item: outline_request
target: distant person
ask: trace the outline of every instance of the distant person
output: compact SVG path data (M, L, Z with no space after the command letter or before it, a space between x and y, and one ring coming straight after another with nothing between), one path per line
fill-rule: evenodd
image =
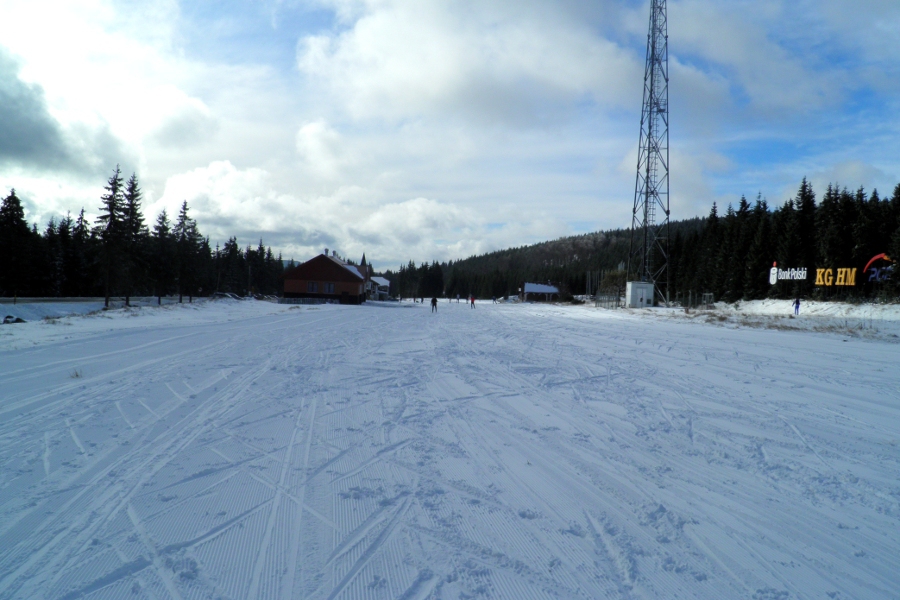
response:
M794 309L794 315L799 315L800 309L800 302L801 302L799 297L797 297L793 303L792 305Z
M474 309L475 307L475 296L473 295L470 296L471 308Z
M492 303L495 304L497 303L497 299L496 296L492 296Z
M431 298L431 304L432 312L436 312L437 310L437 306L438 302L436 297Z
M456 298L457 303L459 303L460 299L460 295L458 294L457 293Z

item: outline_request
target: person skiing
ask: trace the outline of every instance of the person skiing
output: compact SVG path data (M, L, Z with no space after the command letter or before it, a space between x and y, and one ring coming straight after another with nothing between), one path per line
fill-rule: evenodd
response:
M474 294L470 296L471 308L474 309L475 307L475 298Z
M800 307L800 299L798 296L793 303L792 305L794 309L794 315L799 315Z
M437 310L437 306L438 302L436 297L431 298L431 304L432 312L436 312Z

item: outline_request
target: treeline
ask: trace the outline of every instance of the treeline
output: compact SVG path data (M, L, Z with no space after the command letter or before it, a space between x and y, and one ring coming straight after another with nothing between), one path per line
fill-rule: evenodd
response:
M87 221L83 207L76 219L68 215L58 221L52 218L41 232L35 224L28 226L21 202L13 189L0 205L0 296L65 297L105 296L107 305L111 296L157 296L179 295L179 301L216 292L274 294L281 292L282 260L260 242L258 248L240 248L234 236L221 247L212 248L208 237L202 236L185 200L173 222L164 209L149 228L142 212L142 194L136 174L125 181L118 166L108 181L101 199L100 214L93 224Z
M383 276L390 281L390 295L397 298L410 298L415 297L424 298L439 297L444 295L444 270L447 265L441 265L436 262L429 263L424 262L418 267L411 261L406 265L400 267L396 273L389 270L384 272Z
M773 210L761 196L752 204L743 197L736 207L730 205L722 216L714 203L708 217L671 222L669 228L669 299L684 302L710 292L715 300L736 301L770 297L860 298L896 299L900 294L900 272L870 283L870 274L861 272L869 260L881 253L900 258L900 185L896 186L891 197L882 198L876 190L869 195L861 188L855 192L830 184L819 202L811 185L804 178L796 196ZM440 265L445 280L444 294L449 296L474 294L480 297L515 295L525 281L559 285L564 296L585 294L590 273L592 292L613 290L627 278L621 268L628 265L631 231L621 229L567 237L534 245L503 250ZM837 269L856 268L856 286L816 285L817 269ZM768 273L776 261L780 269L806 269L807 279L782 281L772 286ZM403 270L410 274L415 268L412 262Z
M442 295L454 297L458 294L463 297L473 294L481 298L515 296L524 282L552 283L561 286L565 293L577 295L585 294L587 272L592 271L596 283L597 273L615 281L618 268L627 264L630 240L630 230L613 230L567 237L542 243L497 251L457 261L444 262L439 265L445 282ZM671 229L685 235L701 229L703 225L701 218L672 223ZM396 295L394 281L399 279L399 273L386 272L385 276L392 280L392 295ZM411 273L415 267L411 261L401 272ZM427 266L433 273L435 264L422 263L419 272ZM399 286L397 290L406 290L410 288Z
M712 293L716 300L733 301L745 299L808 297L819 299L871 299L894 300L900 293L900 272L891 278L890 270L873 282L872 272L863 273L864 267L877 255L884 253L889 257L900 257L900 185L896 186L890 198L881 198L876 189L869 195L861 187L854 192L830 184L818 203L812 186L804 178L796 196L772 211L762 197L751 204L743 197L737 207L729 206L724 215L719 215L717 205L713 206L701 229L686 235L679 232L672 237L670 248L671 296L680 298L704 292ZM769 272L775 262L782 269L806 269L806 279L784 280L772 285L769 280ZM837 285L837 281L817 281L818 269L832 272L855 269L855 285Z

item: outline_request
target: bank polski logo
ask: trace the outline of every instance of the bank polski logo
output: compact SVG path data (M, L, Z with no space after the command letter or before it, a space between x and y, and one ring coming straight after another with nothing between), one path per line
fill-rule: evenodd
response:
M773 266L770 270L769 281L771 285L775 285L778 281L778 273L777 262L773 262Z

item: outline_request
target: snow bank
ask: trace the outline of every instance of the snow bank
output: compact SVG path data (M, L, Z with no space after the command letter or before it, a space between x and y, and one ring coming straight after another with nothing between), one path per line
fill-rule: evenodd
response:
M86 302L32 303L0 304L0 317L11 316L21 318L28 322L47 318L56 318L77 315L82 315L101 310L104 305L103 301Z
M0 349L13 349L118 330L147 328L188 326L244 319L287 311L289 307L265 301L221 299L214 300L197 299L192 303L169 303L158 306L152 301L136 301L132 307L126 309L120 301L108 310L103 310L103 302L55 303L31 303L12 305L2 305L0 312L24 318L27 322L0 326Z

